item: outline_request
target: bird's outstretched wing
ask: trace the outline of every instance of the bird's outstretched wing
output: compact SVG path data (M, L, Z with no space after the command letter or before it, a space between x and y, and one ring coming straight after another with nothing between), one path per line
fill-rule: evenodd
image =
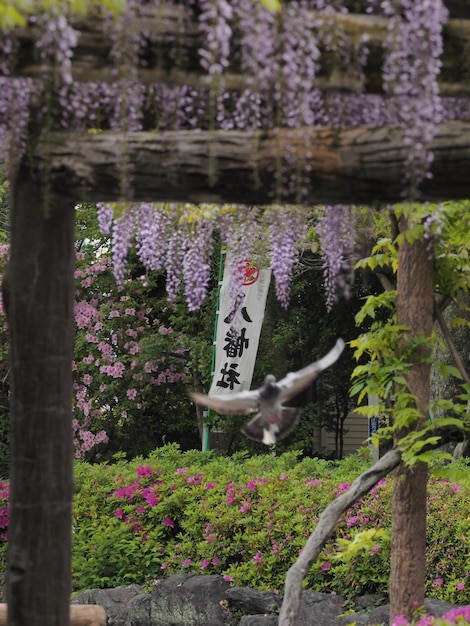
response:
M250 414L259 409L259 390L250 391L246 390L239 392L224 395L210 396L194 392L190 392L190 397L198 404L212 408L218 413L223 415L228 414Z
M278 422L273 423L267 422L259 413L241 429L244 435L253 440L270 446L288 435L295 426L300 415L301 408L283 407L281 418Z
M296 372L288 373L284 378L277 382L277 385L280 389L280 401L285 402L296 395L310 384L314 380L318 377L320 373L335 363L344 349L345 345L344 341L340 337L332 349L325 356L302 369Z

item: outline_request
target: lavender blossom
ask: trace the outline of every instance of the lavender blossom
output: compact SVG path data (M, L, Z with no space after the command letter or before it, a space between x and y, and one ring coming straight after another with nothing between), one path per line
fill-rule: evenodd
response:
M78 32L73 29L68 22L64 14L51 19L51 15L45 15L39 22L41 29L41 35L36 43L36 47L39 52L39 57L43 63L43 68L46 73L51 66L54 70L53 81L56 86L62 83L69 84L73 81L71 70L72 64L73 48L77 45L78 39Z
M345 297L349 296L351 284L353 279L353 253L356 237L356 220L354 207L344 205L324 206L324 215L318 219L317 230L321 240L323 270L327 303L327 309L331 310L338 297L338 291L342 291Z
M269 213L269 231L271 266L276 284L276 295L279 302L287 309L289 302L290 286L293 270L299 254L301 241L306 236L307 224L304 214L295 207L285 206L287 207L274 207Z
M107 203L97 203L97 212L98 222L100 230L103 235L107 235L111 233L111 229L113 220L113 211L111 205Z
M144 266L150 270L160 270L164 268L165 262L166 251L173 224L169 211L162 205L156 205L148 203L141 203L138 208L138 227L136 231L137 251L139 257Z
M437 126L442 120L442 107L437 80L442 64L440 58L443 50L442 35L442 27L448 16L448 12L441 0L416 2L415 0L401 0L397 1L385 0L381 3L383 11L391 20L385 44L386 54L383 70L384 87L391 107L396 113L404 132L404 144L407 150L407 161L404 173L406 185L404 195L411 198L416 198L420 186L425 179L430 177L430 168L433 158L429 145L436 133Z
M165 267L167 276L166 281L166 288L169 302L174 303L179 290L181 282L181 270L183 262L185 250L185 242L187 234L183 228L174 229L169 238L166 253Z
M183 273L185 288L184 288L187 305L190 311L198 310L201 306L202 302L206 295L210 277L210 273L211 267L210 262L212 254L213 242L213 222L209 220L200 219L195 226L189 231L188 244L183 262Z
M135 207L131 207L123 212L122 216L114 220L112 233L113 267L113 272L117 282L122 283L125 277L125 265L129 249L133 238L136 215Z

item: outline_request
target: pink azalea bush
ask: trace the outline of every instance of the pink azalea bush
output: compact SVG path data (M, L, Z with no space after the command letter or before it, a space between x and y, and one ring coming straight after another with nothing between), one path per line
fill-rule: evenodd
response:
M145 429L151 434L148 422L162 420L166 414L181 412L181 398L186 397L181 392L181 383L187 382L189 370L186 366L188 355L185 349L172 344L170 339L162 356L143 354L142 343L155 336L168 337L174 332L159 318L154 299L149 297L142 281L129 278L123 285L116 285L112 272L111 260L105 256L91 258L79 251L75 273L77 288L75 314L77 331L75 353L73 364L75 413L73 424L76 456L81 459L95 446L108 440L107 430L111 429L113 436L132 437L132 430ZM172 388L178 388L177 393L172 393Z
M186 400L186 393L182 393L189 371L186 365L189 358L187 350L174 340L172 328L160 318L158 311L162 309L155 297L150 297L141 280L128 278L123 285L118 286L115 281L110 259L92 246L76 253L76 293L75 312L76 334L74 358L72 363L74 398L73 440L76 458L94 458L108 441L108 435L112 434L115 446L126 445L126 440L137 439L139 432L149 440L147 450L161 443L160 433L171 432L177 422L174 417L183 415L189 404ZM145 341L156 337L161 339L159 355L155 356L151 350L141 350ZM0 269L7 262L10 246L3 243L0 247ZM6 334L6 321L0 295L0 318L3 324L2 333ZM7 341L2 342L1 364L7 360ZM7 397L8 382L6 376L1 389L6 386Z
M145 584L179 572L218 574L235 585L282 591L287 570L296 559L326 506L369 466L367 455L362 452L338 463L309 458L299 461L296 453L291 452L275 457L264 455L248 458L242 453L227 458L194 450L183 453L174 443L158 449L147 458L90 465L82 461L76 461L76 487L73 522L73 584L75 590L115 586L133 582ZM307 586L318 591L338 593L350 599L365 593L388 594L392 482L387 477L343 515L334 533L306 578ZM431 477L429 483L427 569L426 596L464 605L470 603L470 555L466 548L470 534L470 480L453 483ZM3 482L0 486L0 561L6 557L8 522L8 485ZM346 549L352 540L373 529L374 533L351 555ZM468 466L461 462L460 467L468 473Z
M436 618L428 616L421 618L411 623L415 626L442 626L454 624L460 625L469 624L470 622L470 606L464 606L453 609L445 614L440 618ZM407 619L403 616L397 616L393 622L393 626L411 626Z
M299 462L294 452L275 457L268 455L246 458L241 454L229 458L194 451L183 453L173 444L154 451L151 456L132 461L92 466L82 462L77 463L74 523L74 584L76 589L107 586L133 582L143 583L183 571L223 575L239 585L282 590L287 570L297 557L324 509L370 462L361 454L337 463L308 458ZM366 593L388 594L392 482L386 478L342 517L335 532L307 577L307 585L317 591L334 592L351 597ZM470 558L465 546L470 534L470 521L467 514L470 502L470 482L452 483L431 478L429 485L429 503L426 595L460 604L470 603ZM350 558L345 556L347 542L368 529L384 530ZM436 578L443 582L436 587Z

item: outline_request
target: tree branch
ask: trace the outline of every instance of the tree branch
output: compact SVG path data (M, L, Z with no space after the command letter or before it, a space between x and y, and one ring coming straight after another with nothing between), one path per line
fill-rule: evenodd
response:
M314 531L310 536L298 559L288 571L286 579L284 597L279 620L279 626L294 626L300 605L302 582L332 533L340 516L359 499L369 492L372 487L401 463L401 453L396 447L388 452L354 481L349 489L334 500L323 512Z
M393 448L382 456L375 464L354 480L349 490L343 493L329 504L322 514L314 531L310 536L298 559L289 569L286 578L283 602L278 624L280 626L294 626L300 606L302 582L333 532L340 516L351 506L370 491L370 489L399 465L401 461L401 451L397 448ZM455 427L435 428L431 433L426 433L426 439L435 434L439 439L438 443L424 445L422 451L435 449L451 441L455 441L457 432L461 433Z
M387 275L382 272L376 271L375 273L385 291L391 291L395 288Z

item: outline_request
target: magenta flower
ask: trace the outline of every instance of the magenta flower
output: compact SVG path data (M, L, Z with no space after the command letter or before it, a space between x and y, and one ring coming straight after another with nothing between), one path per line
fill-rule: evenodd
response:
M464 582L462 581L460 582L456 585L457 590L462 591L464 590L465 586Z
M228 575L224 575L223 577L224 581L229 582L233 582L233 578L232 577Z
M185 566L189 566L191 563L191 558L187 558L183 561L183 565Z
M456 624L461 623L470 623L470 605L468 606L460 607L453 609L447 613L442 616L442 618L449 622L456 623Z
M240 512L245 512L248 510L251 503L251 499L248 499L245 503L240 506Z
M162 523L164 526L174 528L174 524L173 520L169 517L167 515L162 521Z
M330 570L331 566L331 563L327 561L324 561L321 566L320 569L320 570L325 572L326 571Z
M261 551L258 551L253 557L253 561L256 563L260 563L262 559L262 555L263 556Z
M157 505L160 501L158 497L153 493L148 493L145 495L145 499L149 505L149 506L153 506Z
M209 564L209 561L207 559L203 559L201 563L201 569L206 569Z
M213 565L217 565L221 562L220 561L218 557L214 557L211 562Z

